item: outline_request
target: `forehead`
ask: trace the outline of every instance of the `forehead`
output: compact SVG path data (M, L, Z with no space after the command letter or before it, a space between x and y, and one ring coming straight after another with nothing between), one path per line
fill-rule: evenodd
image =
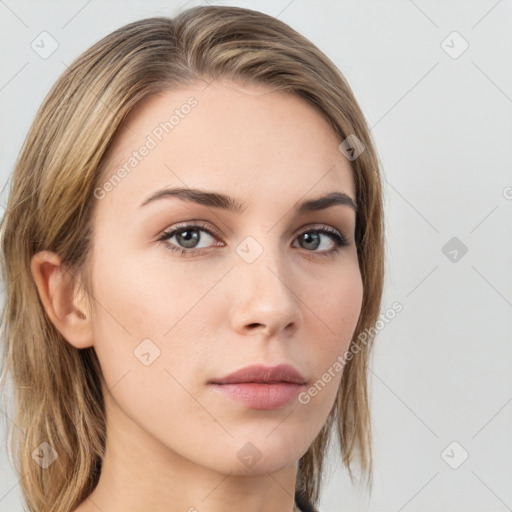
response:
M314 107L298 96L256 85L243 86L228 82L215 81L208 86L201 84L177 90L169 90L149 98L139 105L125 121L109 153L100 186L111 180L104 206L116 198L122 198L135 207L139 205L149 193L164 186L194 187L225 192L250 202L252 196L264 197L285 200L289 195L294 202L311 190L311 195L335 189L354 195L351 165L338 149L340 139L327 121Z

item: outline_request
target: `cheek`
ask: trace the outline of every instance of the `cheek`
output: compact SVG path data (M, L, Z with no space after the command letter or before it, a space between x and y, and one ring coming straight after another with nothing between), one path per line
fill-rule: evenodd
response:
M177 411L185 417L189 414L199 418L204 412L186 391L196 382L201 383L206 380L204 360L204 344L213 345L204 341L209 324L205 317L214 315L212 299L206 294L215 283L215 276L192 276L178 265L169 264L165 270L162 264L154 265L149 258L145 261L128 255L121 259L103 252L102 263L95 268L95 346L107 387L112 390L112 396L126 415L149 430L160 423L168 428L173 422Z
M207 338L212 336L214 323L223 318L219 310L222 303L218 296L221 286L217 287L226 271L214 266L208 273L198 265L188 265L180 264L155 253L159 251L147 251L147 255L126 254L122 257L114 251L104 250L93 271L95 276L95 346L108 383L115 383L126 371L151 362L151 366L174 369L181 375L193 371L194 362L201 361L201 344L211 346Z
M342 377L346 352L354 335L361 311L363 292L363 286L361 276L357 265L347 265L332 278L324 281L324 285L318 289L316 293L309 293L307 303L311 316L309 331L307 338L315 341L305 346L303 357L310 362L314 370L314 379L311 386L300 401L304 405L310 404L318 412L321 408L323 413L327 414L333 403Z
M328 284L328 288L322 298L323 306L329 325L334 332L345 335L348 332L354 330L361 311L363 288L360 274L358 270L357 272L345 272L337 279Z
M308 299L307 304L315 316L319 319L316 323L319 329L323 329L327 334L323 339L327 340L322 348L332 356L332 351L337 352L346 348L350 342L359 318L361 311L363 292L363 285L359 268L356 262L350 262L329 278L324 278L321 286L316 287L316 292L307 294Z

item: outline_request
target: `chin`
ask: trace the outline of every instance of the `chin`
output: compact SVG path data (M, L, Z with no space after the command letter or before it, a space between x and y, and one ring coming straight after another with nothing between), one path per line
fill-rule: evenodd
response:
M212 454L212 460L217 469L227 474L244 475L253 475L278 472L297 463L301 456L306 452L309 445L304 444L304 438L300 441L293 439L293 436L286 436L284 430L277 435L277 430L268 436L270 429L253 436L235 436L231 443L232 448L227 448L218 454ZM232 452L235 457L226 457L226 453Z

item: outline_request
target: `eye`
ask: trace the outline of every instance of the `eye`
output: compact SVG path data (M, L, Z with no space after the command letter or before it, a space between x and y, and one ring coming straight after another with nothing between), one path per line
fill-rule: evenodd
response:
M303 245L310 253L317 254L320 256L331 256L350 244L349 240L337 230L327 225L321 225L320 227L311 229L304 231L297 237L304 245ZM325 250L316 251L322 244L322 237L331 241L331 248L323 249ZM329 241L327 243L323 245L329 245Z
M208 248L209 239L216 240L216 235L212 234L212 229L205 227L208 225L202 224L184 224L180 226L175 226L170 230L165 232L156 240L164 243L165 247L169 250L184 256L192 256ZM302 246L309 254L321 256L331 256L350 244L349 240L337 230L327 225L321 225L320 227L309 229L300 233L296 238ZM329 245L329 242L323 242L322 237L331 241L331 247L323 248L323 250L316 250L322 246ZM225 244L221 242L213 245L223 247ZM204 241L206 247L200 247L199 243ZM170 242L172 238L176 238L176 243ZM206 236L201 234L205 232Z
M169 231L165 231L156 241L165 242L165 247L173 252L177 252L182 255L200 252L206 247L198 247L198 242L206 238L206 242L208 242L208 238L215 240L215 238L210 229L206 228L204 224L183 224L185 225L175 227ZM182 245L182 248L173 243L168 243L172 238L176 238L178 244ZM206 237L200 233L206 233ZM225 244L219 244L222 246Z

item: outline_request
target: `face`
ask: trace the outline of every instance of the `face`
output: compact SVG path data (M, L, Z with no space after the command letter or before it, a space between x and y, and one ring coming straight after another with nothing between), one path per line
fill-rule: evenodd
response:
M227 473L240 474L274 472L296 463L319 433L334 403L342 372L333 370L336 360L347 350L360 314L363 289L354 239L356 215L352 207L337 200L320 209L297 208L303 203L335 192L356 198L349 162L338 149L339 140L323 117L302 99L260 86L241 87L232 83L215 81L204 90L204 85L163 93L145 102L129 118L110 153L101 188L97 189L91 264L95 348L109 389L109 414L144 443L159 447L159 453ZM226 387L209 383L244 367L259 364L267 366L290 364L305 378L304 386L258 384ZM188 189L188 195L158 194L162 189ZM331 374L313 394L308 391L331 368ZM230 197L233 209L226 198L189 193L191 189ZM244 394L239 400L227 391Z

